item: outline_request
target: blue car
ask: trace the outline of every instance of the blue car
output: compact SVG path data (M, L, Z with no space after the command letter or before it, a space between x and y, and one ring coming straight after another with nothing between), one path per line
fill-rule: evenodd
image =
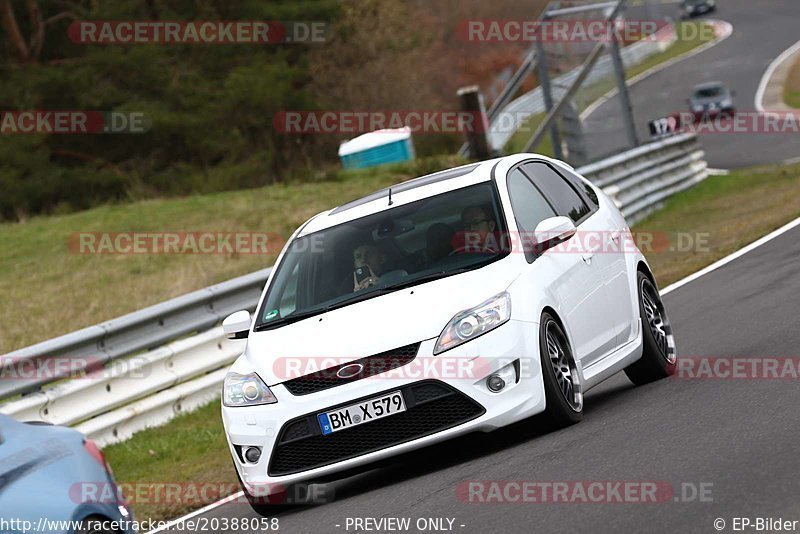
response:
M21 423L0 414L0 533L45 532L49 533L96 532L133 533L133 516L117 487L110 469L100 449L78 432L68 428L36 423Z

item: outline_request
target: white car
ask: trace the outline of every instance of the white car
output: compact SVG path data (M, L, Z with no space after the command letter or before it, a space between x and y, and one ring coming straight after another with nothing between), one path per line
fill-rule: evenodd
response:
M224 382L222 416L235 467L254 508L263 512L263 497L302 482L318 481L370 465L394 455L473 431L490 431L541 413L531 424L548 419L561 427L581 420L585 392L623 369L634 383L642 384L674 374L677 358L672 331L649 266L633 240L623 216L605 194L562 162L532 154L520 154L451 169L405 182L314 216L293 233L271 272L253 320L247 310L230 315L222 324L228 337L248 339L246 349L231 368Z

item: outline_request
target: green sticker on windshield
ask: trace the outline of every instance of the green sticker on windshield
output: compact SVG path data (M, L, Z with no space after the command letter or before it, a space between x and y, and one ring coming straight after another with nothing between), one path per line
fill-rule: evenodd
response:
M275 309L268 312L264 315L264 320L270 320L274 318L279 314L279 310Z

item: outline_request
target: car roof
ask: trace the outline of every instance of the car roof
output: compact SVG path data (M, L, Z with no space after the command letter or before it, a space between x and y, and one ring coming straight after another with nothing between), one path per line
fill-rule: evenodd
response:
M500 159L494 159L449 169L411 179L353 200L328 211L319 214L308 221L300 230L296 236L302 236L385 210L389 208L389 194L391 189L392 207L398 206L456 189L492 180L491 170Z
M708 82L696 85L694 88L695 91L705 89L717 88L721 88L725 89L726 85L722 82L718 81Z

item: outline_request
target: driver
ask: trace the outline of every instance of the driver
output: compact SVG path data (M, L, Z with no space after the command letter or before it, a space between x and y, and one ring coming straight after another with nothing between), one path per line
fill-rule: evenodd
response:
M354 292L361 290L376 284L379 280L379 276L383 273L386 262L386 255L379 250L374 244L363 244L356 247L353 252L354 262L353 282L354 286Z
M498 239L495 233L496 225L494 218L490 217L484 208L480 206L469 206L462 211L461 220L464 231L459 240L463 239L463 243L458 243L457 251L465 252L499 252Z

